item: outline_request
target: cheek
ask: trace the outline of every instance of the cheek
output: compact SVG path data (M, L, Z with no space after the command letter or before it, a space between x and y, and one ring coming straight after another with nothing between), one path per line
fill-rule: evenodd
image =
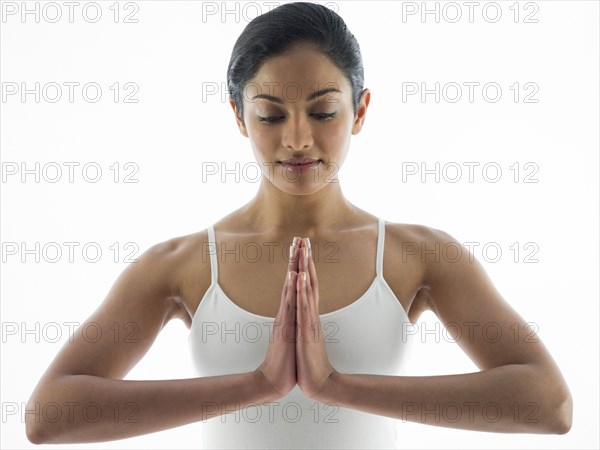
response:
M275 154L281 143L277 139L273 137L273 133L256 132L253 134L249 134L252 147L255 159L261 166L268 161L272 161Z
M248 128L248 133L255 155L263 159L268 159L273 150L278 148L279 138L277 134L272 130L265 130L260 127L255 128Z
M351 133L351 123L347 123L346 121L339 121L327 128L327 130L319 134L319 138L320 146L323 150L330 151L334 153L342 151L344 147L345 147Z

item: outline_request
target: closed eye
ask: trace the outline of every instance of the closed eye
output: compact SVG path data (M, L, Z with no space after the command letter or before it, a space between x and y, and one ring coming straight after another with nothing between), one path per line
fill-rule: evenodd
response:
M285 116L272 116L264 117L258 116L258 120L269 125L273 125L281 121ZM322 113L310 114L318 119L317 120L323 121L328 120L336 116L336 112L330 113Z

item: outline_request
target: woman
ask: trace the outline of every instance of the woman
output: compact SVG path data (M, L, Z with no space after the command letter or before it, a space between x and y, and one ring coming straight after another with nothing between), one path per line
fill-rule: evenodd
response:
M502 299L478 262L447 233L424 226L389 223L353 205L344 197L337 175L347 155L351 136L361 131L370 99L369 89L363 89L363 66L358 44L339 16L323 6L302 2L283 5L251 21L235 44L228 69L230 101L239 131L249 139L263 176L255 198L204 231L158 243L143 254L138 263L128 266L89 321L101 331L99 339L86 339L79 329L48 368L29 400L28 410L54 403L71 409L58 419L35 422L33 414L27 416L27 437L33 443L68 443L116 440L198 422L203 431L200 445L207 447L270 448L397 447L397 420L481 431L564 434L571 428L572 398L560 371L539 339L529 342L514 338L514 326L526 330L525 321ZM453 375L412 377L400 376L413 327L424 310L432 310L482 372ZM177 317L190 327L189 343L199 378L140 382L122 379L147 351L164 325ZM472 324L496 330L491 337Z

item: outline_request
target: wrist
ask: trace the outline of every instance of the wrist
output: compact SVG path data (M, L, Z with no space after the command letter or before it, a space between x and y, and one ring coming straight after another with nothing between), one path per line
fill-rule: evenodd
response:
M318 394L313 397L319 402L324 403L328 402L330 403L334 403L338 393L339 389L339 377L340 373L334 370L329 376L325 384Z
M253 373L254 377L254 381L253 385L256 387L258 394L260 402L270 402L278 399L282 396L277 393L277 392L271 383L269 382L260 369L256 369Z

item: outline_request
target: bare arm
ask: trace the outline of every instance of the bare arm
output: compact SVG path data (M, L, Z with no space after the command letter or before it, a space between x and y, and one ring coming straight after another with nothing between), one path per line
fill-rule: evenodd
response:
M539 338L523 339L529 330L524 321L498 293L482 267L467 250L446 233L429 229L423 238L429 249L436 248L435 243L458 245L462 248L462 257L456 261L448 261L430 254L431 261L423 258L427 265L425 285L429 296L429 307L444 324L453 324L446 329L482 371L474 373L434 376L390 376L336 373L319 400L372 413L409 421L445 427L494 432L565 434L571 428L573 404L571 395L559 369Z
M203 420L246 407L253 402L259 403L269 401L271 388L258 372L199 378L168 380L126 380L122 379L148 350L166 323L172 318L184 314L177 301L177 287L172 285L182 250L180 242L173 240L153 246L140 257L138 262L130 264L119 277L98 309L75 332L72 338L63 347L37 385L27 404L26 431L28 439L34 444L100 442L126 438L154 432Z

